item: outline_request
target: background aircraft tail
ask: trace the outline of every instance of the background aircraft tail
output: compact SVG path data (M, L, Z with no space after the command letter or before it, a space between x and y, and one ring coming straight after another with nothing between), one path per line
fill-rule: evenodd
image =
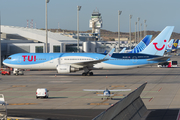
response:
M172 48L173 49L177 49L178 47L179 39L178 39L173 43Z
M144 39L140 41L142 42L138 42L140 43L131 51L128 53L138 53L145 49L149 44L152 37L152 35L147 35L143 38Z
M150 54L152 55L156 55L163 56L166 48L167 46L167 44L173 31L174 27L175 26L167 26L150 44L141 52L140 53Z
M171 39L168 43L166 50L167 49L168 49L172 50L173 42L174 44L174 39Z

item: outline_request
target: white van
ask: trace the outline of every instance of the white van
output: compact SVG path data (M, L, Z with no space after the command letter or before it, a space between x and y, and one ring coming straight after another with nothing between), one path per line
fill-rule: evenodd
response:
M48 98L49 96L48 92L50 92L45 88L38 88L36 91L36 99L41 98Z

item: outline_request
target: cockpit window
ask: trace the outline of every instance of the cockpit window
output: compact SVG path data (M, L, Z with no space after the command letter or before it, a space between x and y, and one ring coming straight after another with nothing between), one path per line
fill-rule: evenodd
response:
M11 60L11 57L8 57L9 60Z

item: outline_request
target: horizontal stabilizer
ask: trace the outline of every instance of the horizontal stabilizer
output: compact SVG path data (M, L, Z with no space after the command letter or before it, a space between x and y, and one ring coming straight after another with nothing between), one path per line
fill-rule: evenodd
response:
M104 90L92 89L83 89L83 91L102 91L103 93Z
M131 91L131 89L117 89L115 90L108 90L112 92L121 91Z
M162 56L164 57L159 57L151 59L146 60L148 61L165 61L171 57L172 56Z
M98 94L98 96L105 96L106 97L104 94ZM109 94L108 97L116 95L114 94Z

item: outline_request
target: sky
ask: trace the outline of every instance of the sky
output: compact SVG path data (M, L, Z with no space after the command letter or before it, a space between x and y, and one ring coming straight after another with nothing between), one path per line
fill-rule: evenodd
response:
M103 25L102 29L111 30L109 31L118 32L118 10L122 11L120 18L120 32L129 32L129 15L132 15L131 24L131 31L134 32L135 30L135 22L137 22L137 18L140 17L140 21L139 24L144 23L144 20L147 20L146 25L147 23L147 30L159 31L163 30L167 26L175 26L174 32L180 33L179 23L180 19L180 13L178 9L180 4L180 0L51 0L48 4L48 29L58 29L58 21L59 23L60 29L77 30L77 6L83 6L79 12L79 30L82 31L92 30L89 27L89 21L91 17L92 12L97 8L101 14L103 21ZM1 24L4 25L26 27L27 25L27 20L31 21L32 18L34 23L36 23L36 28L45 28L45 0L0 0ZM142 24L142 30L144 28Z

